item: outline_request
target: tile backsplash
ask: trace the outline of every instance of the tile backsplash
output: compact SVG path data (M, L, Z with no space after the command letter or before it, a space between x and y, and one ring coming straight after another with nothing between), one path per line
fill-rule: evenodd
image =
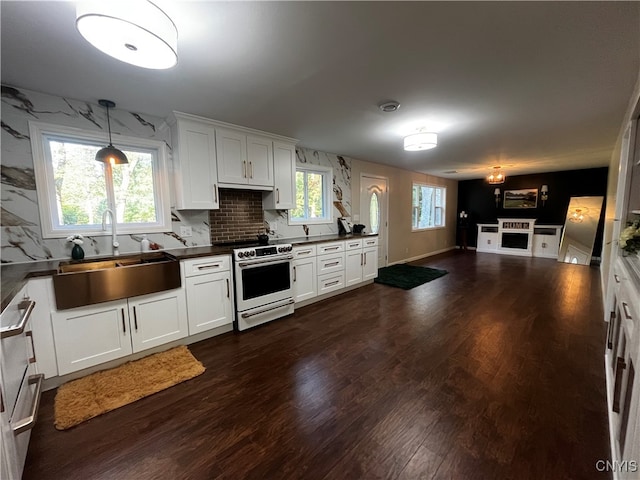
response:
M265 233L262 204L262 192L249 190L219 189L220 198L219 209L209 211L211 239L212 244L238 240L250 239L255 240L258 233Z

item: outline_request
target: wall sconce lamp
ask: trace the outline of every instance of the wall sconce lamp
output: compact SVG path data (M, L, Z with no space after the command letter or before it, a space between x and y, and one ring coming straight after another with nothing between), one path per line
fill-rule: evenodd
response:
M495 188L494 193L495 197L496 209L499 205L501 194L500 188Z
M541 194L541 199L543 207L548 199L548 185L542 185L540 190Z

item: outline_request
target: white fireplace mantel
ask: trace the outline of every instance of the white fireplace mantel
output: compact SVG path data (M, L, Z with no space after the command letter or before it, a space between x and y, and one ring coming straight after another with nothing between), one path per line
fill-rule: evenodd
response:
M533 256L533 242L534 226L537 219L509 218L498 218L498 241L496 253L523 256Z

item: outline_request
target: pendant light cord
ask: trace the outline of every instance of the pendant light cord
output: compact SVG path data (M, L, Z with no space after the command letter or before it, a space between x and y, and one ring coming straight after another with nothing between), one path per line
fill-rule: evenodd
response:
M107 111L108 130L109 134L109 146L112 146L112 139L111 135L110 122L109 108L108 106L106 107Z

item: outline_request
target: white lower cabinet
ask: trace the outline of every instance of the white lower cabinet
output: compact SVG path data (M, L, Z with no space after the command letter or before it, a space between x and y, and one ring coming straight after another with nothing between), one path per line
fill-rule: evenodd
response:
M318 295L316 265L317 260L316 253L316 245L307 245L303 246L297 246L293 247L292 254L294 258L292 263L293 267L293 297L295 302L300 302L314 298Z
M345 247L346 251L345 256L345 286L351 286L362 282L363 278L363 265L364 259L362 251L362 240L359 239L355 240L350 240L345 242Z
M378 276L378 247L377 246L364 248L362 249L363 254L362 281L372 280Z
M346 286L345 283L345 273L343 269L342 271L334 272L318 276L318 295L321 295L342 289Z
M182 264L184 275L184 282L186 293L189 336L219 327L233 324L235 309L233 300L234 296L230 257L227 255L211 256L184 260Z
M113 360L184 337L188 335L185 296L183 288L148 295L72 309L52 312L52 321L59 376Z

